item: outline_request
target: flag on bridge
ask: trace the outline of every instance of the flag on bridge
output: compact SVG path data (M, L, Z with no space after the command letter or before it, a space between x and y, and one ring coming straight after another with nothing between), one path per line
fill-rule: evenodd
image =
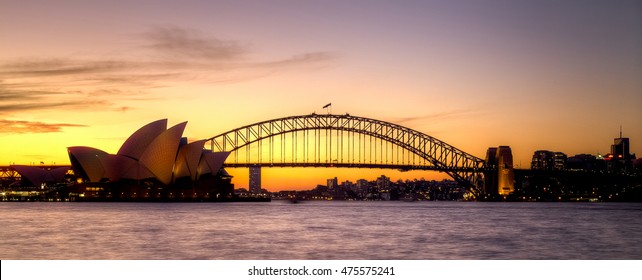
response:
M331 106L331 103L326 104L324 107L323 105L323 109L327 108L327 107Z

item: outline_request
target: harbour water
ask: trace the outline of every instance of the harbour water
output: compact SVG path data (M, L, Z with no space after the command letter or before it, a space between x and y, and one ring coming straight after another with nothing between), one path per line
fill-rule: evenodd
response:
M642 259L642 203L495 203L459 202L312 201L295 204L283 201L266 203L0 203L0 259L281 259L429 259Z

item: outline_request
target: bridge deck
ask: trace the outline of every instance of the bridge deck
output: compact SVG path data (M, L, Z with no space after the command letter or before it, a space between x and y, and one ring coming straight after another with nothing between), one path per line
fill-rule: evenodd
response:
M380 169L395 169L403 171L418 170L439 171L443 171L447 170L452 171L460 171L465 172L484 171L479 169L467 168L450 168L446 169L434 166L416 165L381 164L366 164L362 163L358 164L352 163L259 163L225 163L224 167L234 168L261 167L315 167L324 168L328 167L341 168L357 168Z

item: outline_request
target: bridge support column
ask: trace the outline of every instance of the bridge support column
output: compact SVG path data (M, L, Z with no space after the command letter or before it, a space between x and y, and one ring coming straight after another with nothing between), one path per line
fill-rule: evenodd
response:
M249 167L249 191L250 193L259 194L261 193L261 167L262 166L258 165L257 166L253 166Z
M486 160L486 166L488 170L485 172L484 191L486 195L492 197L498 195L505 197L515 191L514 182L514 173L512 151L509 146L500 146L498 147L490 147L487 151Z

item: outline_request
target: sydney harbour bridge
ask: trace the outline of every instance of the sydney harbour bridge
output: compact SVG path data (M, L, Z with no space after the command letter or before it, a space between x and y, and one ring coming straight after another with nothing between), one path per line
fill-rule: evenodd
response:
M292 116L264 121L237 128L207 139L205 146L215 152L232 152L225 163L225 167L323 167L346 168L372 168L395 169L403 171L416 170L432 170L446 173L476 196L490 189L485 184L495 184L491 189L502 190L497 184L507 180L488 179L504 172L498 172L498 161L493 153L491 161L479 158L431 136L413 129L389 122L368 118L349 115L313 114L308 115ZM509 155L511 163L507 162L499 169L512 169L512 155Z
M395 169L403 171L416 170L426 170L444 172L475 196L486 194L508 194L514 190L513 179L512 155L509 147L489 148L485 160L465 152L443 141L416 130L389 122L346 114L342 115L313 113L308 115L292 116L263 121L241 127L219 134L204 141L205 148L215 152L230 152L224 163L224 167L237 168L242 167L256 170L265 167L369 168ZM0 167L1 179L14 178L19 175L10 167Z

